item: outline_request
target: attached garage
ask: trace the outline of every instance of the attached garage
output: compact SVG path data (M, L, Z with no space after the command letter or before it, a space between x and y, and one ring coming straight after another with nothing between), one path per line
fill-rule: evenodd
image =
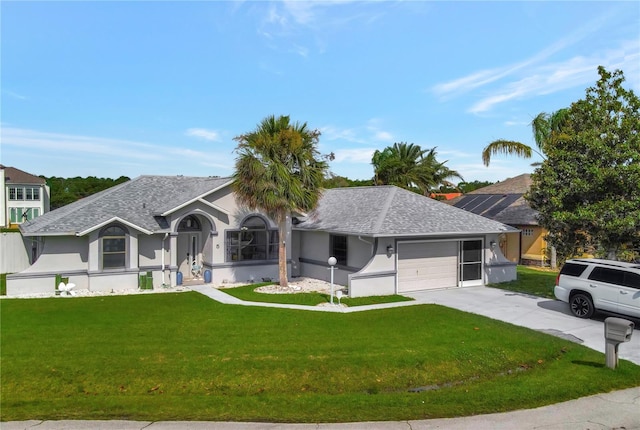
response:
M398 242L398 264L397 268L398 278L398 293L430 289L456 287L458 282L458 241L423 242Z
M313 249L313 253L298 252L293 254L292 260L301 262L301 276L327 277L326 262L329 257L342 256L335 268L341 279L345 279L350 298L377 295L408 294L419 291L482 285L513 280L516 276L515 265L505 259L497 245L499 234L515 230L505 225L403 189L391 186L337 188L325 190L317 208L294 224L293 232L300 235L300 249ZM347 236L347 246L338 246L330 239L335 236ZM317 240L324 235L323 245Z

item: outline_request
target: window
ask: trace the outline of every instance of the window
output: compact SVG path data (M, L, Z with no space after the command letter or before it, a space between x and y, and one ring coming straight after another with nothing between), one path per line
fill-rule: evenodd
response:
M24 200L35 201L40 200L40 191L39 187L9 187L9 200Z
M347 236L341 235L330 235L330 255L336 258L338 265L347 265Z
M123 227L116 225L115 225L104 228L100 234L101 240L102 262L102 269L126 268L126 236L127 232Z
M587 267L586 265L571 263L566 263L562 268L560 274L563 275L578 277L582 274Z
M588 279L612 284L621 285L623 284L624 272L614 269L607 268L601 267L595 267L591 273L588 277Z
M12 207L9 212L10 222L18 224L27 221L29 221L39 216L39 208L32 208Z
M267 223L262 217L256 216L251 216L244 220L240 230L227 230L226 237L227 261L273 260L278 258L279 235L277 229L269 229Z
M522 231L523 236L533 236L533 229L531 228L524 228Z
M624 277L623 285L629 287L635 288L640 290L640 275L633 273L629 272L625 272Z
M181 220L178 226L178 232L185 231L201 231L201 226L199 221L195 215L189 215Z

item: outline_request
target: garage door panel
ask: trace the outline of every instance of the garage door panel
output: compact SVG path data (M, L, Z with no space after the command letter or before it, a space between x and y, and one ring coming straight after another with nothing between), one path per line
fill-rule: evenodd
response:
M448 242L399 243L398 260L398 292L405 292L437 288L455 287L457 283L457 242L452 241Z

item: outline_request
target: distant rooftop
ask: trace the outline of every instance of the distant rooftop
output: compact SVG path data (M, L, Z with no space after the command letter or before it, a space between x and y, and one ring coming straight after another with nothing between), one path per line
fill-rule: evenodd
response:
M523 174L473 191L447 202L455 207L510 225L538 225L537 217L538 212L532 209L523 197L530 189L532 182L529 174Z
M0 170L3 170L4 175L5 179L5 183L10 184L36 184L41 185L46 183L45 179L26 172L22 170L12 167L8 166L0 165Z

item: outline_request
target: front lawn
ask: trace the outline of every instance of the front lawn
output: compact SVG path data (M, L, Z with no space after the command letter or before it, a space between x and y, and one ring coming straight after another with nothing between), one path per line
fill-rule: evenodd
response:
M0 299L2 367L0 407L3 421L24 420L94 419L325 422L419 419L460 416L536 407L592 394L640 385L640 367L623 360L615 371L604 366L604 355L568 341L497 321L435 305L421 305L348 314L224 305L193 292L188 293L80 298Z
M331 299L330 294L317 292L282 294L272 294L255 291L259 287L267 285L271 285L271 283L261 283L244 286L229 288L221 288L220 291L233 296L244 301L289 304L316 306L323 303L330 303ZM399 295L381 296L373 296L357 298L342 297L340 302L334 294L334 305L339 303L349 306L358 306L414 300L411 298Z
M524 266L517 266L517 280L509 282L497 284L488 284L489 287L497 288L516 292L529 294L545 298L555 299L554 290L555 282L558 272L546 269Z

